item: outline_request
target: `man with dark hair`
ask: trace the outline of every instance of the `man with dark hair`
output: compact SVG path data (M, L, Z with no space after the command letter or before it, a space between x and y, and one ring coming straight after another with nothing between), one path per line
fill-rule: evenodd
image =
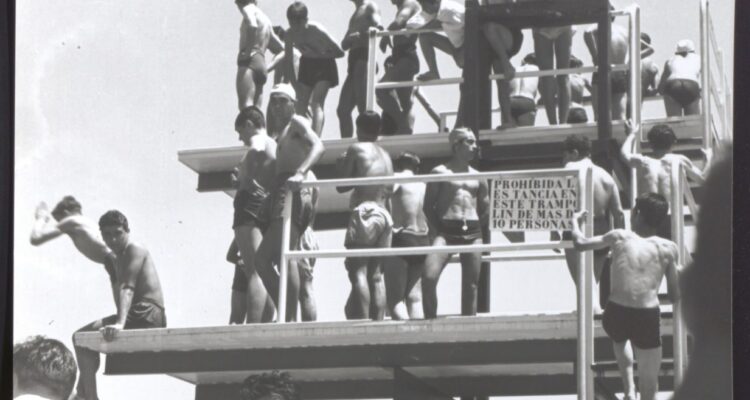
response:
M487 180L472 180L427 183L423 208L433 240L431 246L440 247L448 245L475 245L482 244L482 229L489 221L489 193ZM452 157L448 162L433 169L430 173L446 175L477 172L470 164L476 157L478 152L477 141L473 132L466 128L459 128L452 131L448 137L452 152ZM478 287L481 263L481 252L460 253L462 269L461 310L462 315L476 315L477 309ZM429 253L426 258L422 281L424 313L426 318L436 318L438 302L436 289L440 275L451 257L450 253Z
M538 92L539 77L533 77L525 77L515 78L510 81L510 113L514 125L519 126L534 126L537 108L535 100ZM539 68L536 63L536 58L534 53L529 53L523 60L522 65L516 70L519 72L538 72Z
M344 244L347 249L375 248L389 248L391 244L393 222L387 208L393 189L392 185L372 185L368 186L337 186L338 193L352 192L349 205L351 210ZM347 257L345 262L352 288L345 307L346 319L364 319L383 320L385 313L386 297L382 263L385 257ZM384 149L375 143L379 136L381 121L380 116L371 110L359 115L356 121L358 143L352 144L337 162L337 168L342 178L393 176L393 168L390 156Z
M614 179L607 171L593 163L590 157L591 145L588 137L581 135L569 135L563 143L563 161L566 168L582 170L592 167L592 173L594 193L593 203L594 217L594 235L601 235L613 229L621 229L625 228L624 214L621 204L619 190ZM599 306L604 309L609 294L607 256L609 249L605 248L594 251L594 275L596 282L600 283L599 300ZM579 252L573 249L566 249L565 253L567 265L572 278L578 290ZM563 240L572 240L570 231L563 233Z
M342 138L349 138L353 136L354 127L352 123L352 112L356 106L360 115L366 111L366 98L368 51L368 33L370 28L377 28L382 30L381 17L377 4L372 0L352 0L356 9L349 20L348 28L344 38L341 43L341 47L344 51L348 51L348 61L347 76L342 86L337 111Z
M304 3L296 1L287 8L287 18L290 25L285 42L285 53L287 74L291 77L293 65L293 48L297 48L301 53L299 64L299 70L295 86L298 91L298 99L296 113L302 116L307 115L309 106L312 112L312 127L318 136L322 135L325 113L323 108L329 89L338 85L339 81L336 59L345 56L344 52L321 24L308 20L308 10Z
M105 244L117 255L117 283L118 293L117 314L92 322L76 332L100 331L106 341L115 340L119 331L126 329L145 329L166 327L163 295L157 272L152 257L146 248L130 239L130 232L127 217L117 210L110 210L100 217L99 226ZM99 353L76 345L75 349L80 371L79 381L77 387L77 397L87 400L97 400L96 375L100 362Z
M273 371L270 373L266 373L258 375L251 375L243 382L240 391L240 396L241 400L298 400L301 398L293 381L288 373L279 373L279 371Z
M678 42L675 55L665 63L663 73L660 80L658 89L663 95L667 117L700 114L701 89L700 85L701 75L701 59L695 52L695 45L691 40L685 39Z
M268 188L274 183L276 151L276 142L266 134L265 118L261 110L253 105L241 111L235 123L235 128L248 150L238 166L236 185L237 191L234 198L234 216L233 220L234 240L241 256L246 283L246 323L270 322L273 317L273 305L257 272L255 256L262 240L268 222L261 212L265 206L269 193Z
M586 111L583 106L583 101L585 90L591 90L591 85L588 79L581 73L572 73L569 77L569 81L571 93L571 100L566 123L571 124L588 122L588 119ZM580 59L573 55L571 55L570 68L579 68L583 67L583 63Z
M638 128L629 120L626 124L628 135L621 148L621 154L628 165L636 170L638 194L651 193L657 193L671 200L671 172L673 162L677 162L685 171L687 177L700 184L704 181L703 172L695 166L690 159L682 155L672 153L671 148L676 141L676 137L671 127L665 124L654 125L648 132L648 140L652 148L653 153L649 156L636 153L634 147ZM668 217L659 233L664 238L671 239L671 223ZM710 153L706 153L706 167L710 162Z
M410 319L424 319L421 295L421 287L420 280L424 267L426 255L417 255L390 257L385 259L384 268L386 283L387 304L393 319L403 320ZM394 184L394 191L391 199L393 222L392 248L406 247L423 247L430 246L427 221L423 211L423 204L426 184L418 182ZM403 152L394 161L394 176L413 176L419 172L420 159L416 154L409 152Z
M29 337L25 342L14 345L13 351L13 398L20 400L68 400L75 384L77 368L73 355L65 345L57 340L45 338L41 336Z
M37 206L34 225L31 233L30 240L32 245L38 246L63 235L68 235L79 252L93 262L103 265L109 278L115 300L117 291L115 287L116 275L115 269L116 257L106 246L96 228L94 222L82 215L82 208L79 202L72 196L65 196L56 206L50 214L48 210L46 203L42 202Z
M633 368L633 345L638 366L639 390L641 400L653 400L658 390L658 377L661 361L660 313L658 293L662 280L666 276L668 292L673 305L679 304L680 296L678 282L679 262L677 244L656 235L661 225L667 218L668 203L664 197L655 193L647 193L639 196L631 213L631 231L617 229L589 238L584 237L578 225L585 221L586 211L576 213L572 221L573 227L572 236L576 250L583 251L612 248L611 294L604 313L602 323L605 331L611 339L623 382L625 399L636 400Z
M283 50L283 46L273 31L271 22L267 15L257 6L257 0L234 0L243 18L240 28L239 53L237 59L238 70L236 80L236 86L238 98L238 106L240 110L252 105L260 105L263 86L267 80L267 71L265 59L266 48L277 54Z

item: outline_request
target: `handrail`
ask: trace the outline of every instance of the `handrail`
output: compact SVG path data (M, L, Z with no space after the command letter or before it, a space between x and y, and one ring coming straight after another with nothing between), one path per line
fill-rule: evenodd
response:
M708 9L708 0L700 0L700 33L701 79L701 86L704 90L701 90L701 109L703 120L703 141L702 146L704 150L708 150L711 146L710 127L710 100L709 89L710 85L709 78L709 33L708 22L709 18Z
M686 182L685 171L678 159L671 162L671 197L670 201L671 217L672 239L678 247L678 257L679 265L684 265L687 258L687 251L684 240L684 215L683 206L685 190L690 190L689 185L686 189L682 183ZM687 334L683 319L681 302L673 304L674 326L673 353L674 355L674 386L677 387L681 384L687 364Z
M682 186L687 205L693 219L695 220L699 213L699 207L695 199L693 194L689 183L685 174L682 174Z

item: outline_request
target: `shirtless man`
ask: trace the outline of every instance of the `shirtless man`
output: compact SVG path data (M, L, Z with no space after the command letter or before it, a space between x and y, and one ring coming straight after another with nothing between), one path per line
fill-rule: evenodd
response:
M427 184L423 208L431 233L433 246L482 244L482 225L488 223L489 203L488 186L486 180L469 180L465 181L447 181ZM453 156L446 164L437 166L432 170L432 174L446 174L478 172L469 165L475 158L478 150L476 138L472 132L465 128L459 128L448 134ZM451 255L446 253L432 253L427 255L422 281L424 313L426 318L437 318L437 285L439 278ZM462 269L462 315L477 315L477 299L481 260L481 252L460 254Z
M612 120L624 120L627 106L627 100L626 96L629 88L629 75L627 71L610 71L611 91L611 108ZM609 62L614 65L627 63L628 58L629 47L628 42L629 35L628 30L614 23L611 26L611 42L609 48ZM595 25L584 32L584 41L591 55L594 65L597 65L599 56L598 41L598 29ZM592 104L598 105L598 79L599 75L596 71L592 76ZM594 117L597 119L598 107L594 106ZM612 5L609 9L613 10Z
M581 232L579 224L583 223L586 212L576 213L573 219L573 241L576 249L582 251L612 248L612 270L611 283L612 291L603 316L603 326L606 333L611 338L624 386L625 400L636 400L636 393L633 372L633 345L638 366L639 390L641 400L653 400L658 390L658 377L661 361L660 313L658 293L662 279L666 276L669 297L674 305L679 303L680 297L678 281L679 264L678 249L675 243L656 236L657 231L667 216L668 204L664 197L655 193L648 193L638 197L631 213L632 232L622 229L615 229L603 235L585 238Z
M572 25L549 27L533 29L534 47L538 65L541 70L564 69L569 67L572 45L572 39L576 31ZM549 76L540 78L540 91L550 126L567 121L571 98L569 79L567 73L555 77Z
M393 222L388 211L388 203L393 189L392 185L373 185L371 186L341 186L336 188L339 193L352 192L349 204L351 211L344 244L347 249L375 248L389 248L391 244ZM386 296L382 262L385 257L351 257L344 260L352 287L345 308L346 319L365 319L382 320L385 314ZM390 156L385 150L375 143L379 136L381 125L380 115L372 111L367 111L358 117L356 122L358 143L352 144L343 156L337 160L337 169L343 178L393 176L393 168Z
M99 226L104 242L117 256L116 269L118 295L117 314L90 323L76 332L100 331L105 341L111 341L117 338L118 332L124 329L146 329L167 327L162 290L153 260L148 250L141 245L130 240L128 219L116 209L103 214L99 221ZM74 346L80 372L76 399L97 400L96 375L100 361L98 352L82 347Z
M371 0L352 0L355 10L349 21L349 25L341 46L343 50L348 51L348 59L347 76L341 90L337 112L342 138L352 138L354 129L351 114L356 106L360 115L366 111L366 96L368 49L368 29L375 27L382 29L380 12L376 3Z
M592 167L594 195L593 203L594 215L594 235L601 235L613 229L621 229L625 227L624 215L619 194L619 190L613 178L607 171L593 163L590 157L591 146L588 138L581 135L569 135L563 143L563 160L566 168L583 170ZM596 281L601 282L599 294L599 305L604 309L609 292L608 282L601 281L602 275L606 281L608 274L602 272L607 268L606 263L609 249L604 248L594 251L594 272ZM579 252L572 249L566 249L565 253L567 266L577 289L579 288L578 282ZM572 240L570 231L563 233L563 240Z
M385 62L385 74L380 82L395 82L412 81L414 77L419 71L419 60L416 47L417 35L399 35L392 38L385 36L381 38L380 49L385 53L388 46L392 46L392 52ZM383 110L384 120L387 114L396 124L396 134L412 134L414 122L413 104L414 88L408 87L396 89L380 89L376 91L377 103ZM405 29L407 21L422 10L417 0L390 0L397 8L396 18L387 28L390 31L397 31Z
M384 266L387 302L392 318L396 320L423 319L424 315L422 303L420 279L424 268L425 255L411 255L386 258ZM394 186L394 192L391 200L393 221L392 248L411 247L423 247L430 246L427 221L423 211L423 206L426 184L419 182L398 184ZM395 176L413 176L418 173L420 160L418 156L410 152L403 152L394 161Z
M257 0L234 0L243 18L240 29L239 53L237 59L238 70L236 80L236 86L238 98L238 106L240 110L252 105L260 105L263 86L267 80L267 73L265 59L265 52L268 47L274 54L283 51L283 46L272 30L272 25L269 18L260 9L257 5Z
M339 82L337 65L335 59L343 57L345 53L320 23L308 20L308 10L305 4L300 1L296 1L287 8L287 18L290 26L285 43L285 48L287 75L291 76L293 68L293 48L297 48L301 54L299 62L299 72L295 86L297 92L296 113L302 116L307 115L309 106L312 114L312 128L320 138L323 129L325 115L324 108L325 102L329 89L337 86Z
M323 144L306 119L294 114L296 99L295 91L289 84L279 84L272 90L269 102L284 128L277 140L275 175L269 191L269 197L262 214L269 224L256 255L256 268L266 288L278 306L279 302L279 272L273 267L279 264L284 205L286 201L292 201L291 229L290 234L290 249L300 250L304 245L301 241L308 235L304 232L313 224L318 193L317 189L309 188L300 189L300 183L306 180L314 180L315 176L310 169L319 160L324 150ZM304 280L302 290L312 289L312 276L306 273L311 269L300 263L306 260L289 260L288 267L289 275L286 317L289 322L295 320L297 313L297 303L300 298L300 272ZM303 308L307 303L314 306L314 302L303 301ZM287 198L287 194L291 194L292 198ZM308 315L314 315L313 309ZM303 310L303 318L307 311Z
M694 165L691 160L682 155L671 153L671 147L676 141L676 137L671 127L665 124L659 124L652 127L648 133L648 140L654 153L650 156L634 153L634 143L638 129L630 120L626 124L628 135L621 148L622 157L628 165L636 170L638 195L649 193L657 193L671 200L671 177L672 163L676 161L684 168L687 177L700 184L704 182L703 172ZM668 218L658 232L661 237L671 240L671 218ZM706 157L706 166L710 165L710 152Z
M407 29L429 29L442 28L444 33L423 33L419 35L419 41L423 56L429 71L418 75L417 79L422 81L440 79L440 74L437 65L435 49L442 51L452 57L458 67L463 68L464 62L464 50L463 46L465 37L464 31L465 9L464 5L451 0L417 0L423 10L408 20Z
M586 111L583 105L584 94L586 90L591 90L591 85L588 79L582 74L574 73L569 75L569 80L571 92L571 98L570 107L568 113L567 124L584 123L588 122L588 119ZM583 67L583 62L572 54L569 67L572 68L579 68Z
M35 214L35 221L30 238L31 245L38 246L63 235L68 235L79 252L93 262L103 265L105 270L109 277L113 295L116 305L118 290L116 286L116 273L115 269L116 257L104 243L93 222L82 215L80 203L72 196L65 196L56 206L52 212L48 211L47 205L43 202L38 205Z
M659 92L663 94L666 112L669 117L673 116L694 115L700 113L701 89L700 85L701 63L700 56L695 54L695 47L692 41L685 39L678 42L675 55L665 63L664 70L659 83Z
M514 124L518 126L533 126L535 122L537 89L539 81L539 77L523 77L521 78L514 78L510 83L510 113ZM518 68L518 72L539 71L534 53L530 53L524 59L522 65Z
M237 192L234 198L234 215L233 220L234 240L243 261L243 270L246 277L246 319L247 323L270 322L273 317L273 307L261 280L256 271L256 262L255 257L263 237L263 232L268 223L262 212L269 195L269 189L274 183L275 172L276 142L266 134L265 117L260 109L252 105L240 112L235 121L235 128L248 150L239 165L237 175Z
M651 44L651 37L646 33L642 31L640 36L641 42L641 72L642 94L642 102L647 97L656 95L658 91L657 77L659 73L659 67L650 56L654 54L654 49Z

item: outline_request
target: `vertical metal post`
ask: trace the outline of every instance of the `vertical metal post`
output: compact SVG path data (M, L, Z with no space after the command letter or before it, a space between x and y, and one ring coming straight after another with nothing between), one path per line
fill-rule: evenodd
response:
M629 102L631 110L631 117L638 129L636 133L636 139L634 142L634 152L640 155L643 130L642 125L642 114L641 110L642 98L641 69L641 53L640 36L641 32L640 19L640 6L633 4L629 13L630 18L631 50L630 64L631 76L631 85L629 97ZM634 205L638 193L637 180L637 173L635 168L631 168L631 205Z
M278 323L286 323L288 277L288 265L287 252L289 251L291 226L292 200L292 192L287 189L284 203L281 238L281 245L279 267L280 276L278 292L279 296L277 305Z
M598 81L597 86L598 103L593 106L598 108L598 139L603 142L608 143L612 136L611 97L611 86L610 75L611 69L609 53L609 49L611 45L611 18L607 7L601 14L598 21L597 30L597 47L598 51L597 66ZM611 151L607 146L607 156L608 160L607 164L611 165Z
M579 267L577 273L578 288L577 293L577 355L576 370L578 400L587 400L594 399L594 392L593 375L591 370L594 360L593 297L593 252L579 252ZM582 231L587 238L593 236L593 186L592 169L588 168L578 172L580 209L588 211L587 219Z
M377 34L377 29L371 27L368 32L368 52L367 69L366 92L366 110L370 111L374 111L375 86L376 62Z
M682 168L678 161L674 161L671 165L671 197L670 202L672 234L672 240L676 243L678 250L679 264L684 266L685 256L685 251L683 229L683 223L684 219L683 210L683 187L681 178ZM673 346L674 368L674 384L677 388L683 380L683 372L686 365L686 355L684 351L686 348L686 334L684 324L682 318L682 308L680 303L673 304Z
M710 86L709 79L709 44L708 21L708 0L701 0L700 5L700 28L701 74L701 84L702 88L701 92L702 102L701 106L703 127L703 140L702 147L706 150L711 147L710 116Z

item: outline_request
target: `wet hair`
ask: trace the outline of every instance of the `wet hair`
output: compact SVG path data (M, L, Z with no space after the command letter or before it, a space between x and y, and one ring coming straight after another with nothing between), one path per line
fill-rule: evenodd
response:
M579 157L583 158L590 156L591 150L591 144L589 138L585 136L578 134L574 134L569 136L564 140L563 145L564 150L569 152L575 150L578 152Z
M99 220L99 224L100 230L108 226L122 227L125 232L129 232L129 224L127 219L124 214L117 210L110 210L101 216Z
M284 30L282 26L277 25L272 27L274 33L281 41L285 41L286 34L286 30Z
M82 210L81 204L71 195L66 196L59 202L57 204L51 213L56 220L60 220L64 217L63 212L67 211L67 212L75 214L80 214Z
M24 389L29 389L37 386L41 386L51 391L60 398L67 399L70 395L74 387L77 375L77 366L72 352L60 341L39 336L33 336L22 343L16 344L13 348L13 369L18 381L18 386Z
M523 62L526 64L537 65L536 57L534 52L528 54L524 57Z
M579 68L583 67L583 61L574 55L571 55L569 64L571 68Z
M273 395L281 396L282 400L299 400L300 396L297 391L297 389L289 374L285 372L283 374L275 370L270 373L266 373L258 375L251 375L243 382L240 391L240 396L241 400L257 400L264 396Z
M569 124L584 123L588 122L588 118L585 109L581 108L576 108L569 111L568 117L566 122Z
M380 132L381 126L381 118L379 114L374 111L369 110L359 114L356 120L356 127L359 132L360 130L368 135L374 136L378 136Z
M653 228L659 228L666 217L668 212L669 206L666 199L661 195L657 193L645 193L637 197L633 211L638 213L638 214L647 225Z
M404 151L397 156L394 160L394 169L397 171L402 171L408 169L416 173L418 171L421 161L419 157L414 153L408 151Z
M663 124L657 124L650 129L647 135L648 140L654 150L669 150L676 141L676 136L673 130L669 125Z
M249 122L257 129L261 129L266 127L265 116L262 110L256 106L252 105L245 108L240 111L235 121L235 128L240 127L244 122Z
M302 21L308 19L308 9L306 5L300 1L296 1L290 5L287 9L287 19L291 21Z

